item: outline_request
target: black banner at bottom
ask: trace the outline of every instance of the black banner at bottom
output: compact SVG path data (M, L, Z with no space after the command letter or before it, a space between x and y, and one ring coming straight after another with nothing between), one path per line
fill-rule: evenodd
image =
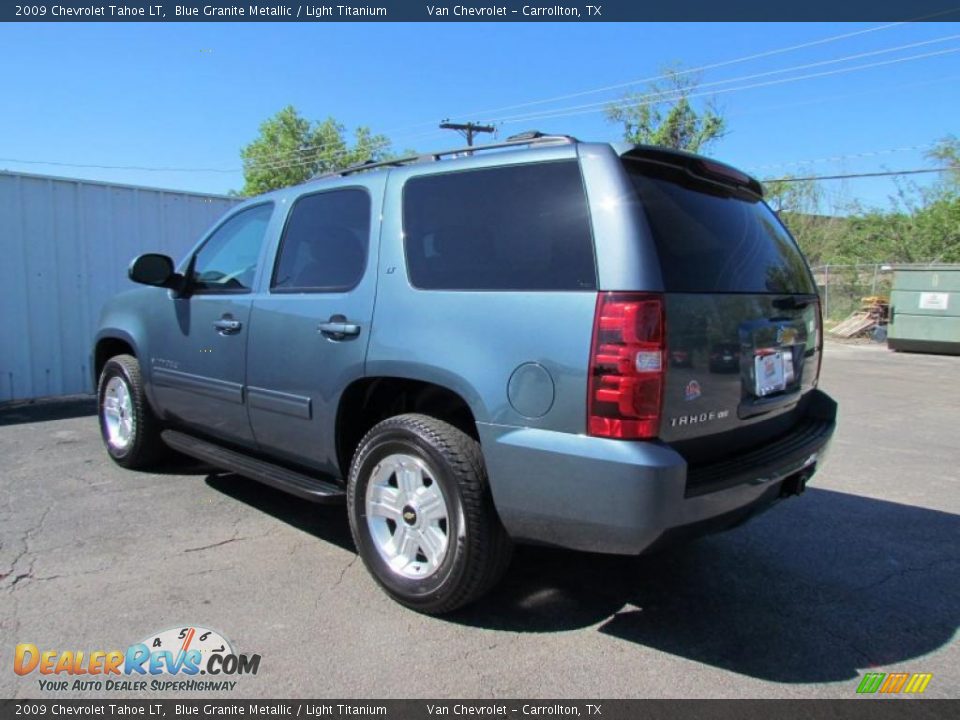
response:
M173 720L219 717L265 718L301 718L308 720L323 718L389 718L393 720L415 720L423 718L521 718L525 720L567 718L594 718L598 720L685 720L694 718L716 720L848 720L898 720L902 718L935 719L960 717L960 700L921 699L897 700L866 697L847 700L490 700L276 700L254 699L232 700L115 700L0 699L0 718L26 718L42 720L49 718L141 718Z

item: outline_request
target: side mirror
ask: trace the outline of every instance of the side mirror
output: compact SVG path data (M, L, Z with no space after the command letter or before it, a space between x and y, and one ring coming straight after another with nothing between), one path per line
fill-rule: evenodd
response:
M152 286L172 288L178 287L182 278L175 271L173 260L169 256L155 253L146 253L134 259L129 268L128 275L133 282Z

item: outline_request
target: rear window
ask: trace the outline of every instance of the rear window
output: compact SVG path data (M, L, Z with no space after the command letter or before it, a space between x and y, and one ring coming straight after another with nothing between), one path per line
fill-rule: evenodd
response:
M774 214L763 202L711 183L694 179L681 169L627 160L626 166L646 215L657 249L666 290L671 292L816 293L804 259L798 247Z
M404 242L410 280L416 288L442 290L588 290L596 288L596 274L586 198L577 161L559 161L448 173L412 178L406 183L403 196Z

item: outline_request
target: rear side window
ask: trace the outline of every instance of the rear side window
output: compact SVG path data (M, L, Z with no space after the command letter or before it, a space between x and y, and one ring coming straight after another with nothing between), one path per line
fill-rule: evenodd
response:
M657 249L666 290L672 292L816 293L801 251L774 214L763 202L690 177L680 169L628 161L626 165L638 197L644 209Z
M349 290L359 282L365 270L369 245L370 225L370 198L366 191L355 188L329 191L300 197L293 205L282 238L271 289L275 292L325 292Z
M404 241L410 281L416 288L444 290L584 290L596 288L596 275L587 204L577 161L560 161L449 173L413 178L405 184L403 199Z

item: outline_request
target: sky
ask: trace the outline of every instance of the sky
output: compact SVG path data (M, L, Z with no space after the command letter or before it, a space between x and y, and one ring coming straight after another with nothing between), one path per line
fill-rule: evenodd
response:
M397 149L438 150L461 145L461 138L436 126L444 118L499 123L499 138L529 129L572 134L583 140L616 141L621 129L604 118L603 107L629 90L640 91L671 62L689 69L714 65L700 74L700 92L712 92L728 121L728 133L706 153L765 178L793 175L851 173L928 167L923 150L944 135L960 133L960 23L747 23L743 24L563 23L381 23L66 23L0 24L5 71L0 74L0 169L221 194L243 186L239 149L257 136L259 123L290 103L311 120L332 116L349 128L364 125L389 136ZM889 178L823 182L828 205L853 201L882 206L896 186ZM915 176L916 183L932 182L935 176ZM134 166L139 170L95 166Z

